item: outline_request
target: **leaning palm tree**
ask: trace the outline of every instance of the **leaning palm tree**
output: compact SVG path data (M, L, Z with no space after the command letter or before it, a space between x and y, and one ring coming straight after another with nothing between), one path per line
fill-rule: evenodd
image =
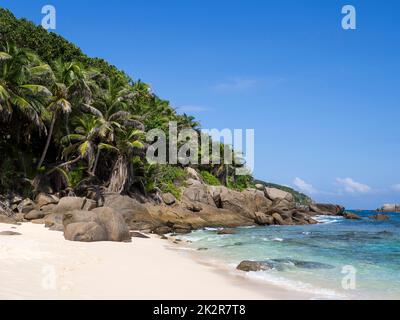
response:
M0 119L7 122L11 120L13 115L17 113L23 116L31 123L41 130L46 130L40 115L44 112L44 105L47 98L52 95L46 86L39 84L36 80L51 70L47 64L43 64L35 54L25 49L18 49L15 45L7 43L0 51Z
M98 119L91 115L82 115L76 121L77 126L74 134L70 134L64 137L60 142L65 145L63 152L63 157L69 161L56 167L65 167L73 164L85 159L88 165L88 172L91 172L95 162L95 155L103 134L100 129L100 123ZM73 160L69 160L72 154L76 156Z
M139 156L139 151L144 150L144 132L136 129L128 128L124 128L116 131L116 150L118 150L118 154L117 159L113 167L109 184L108 189L109 192L118 193L128 192L134 177L133 166L135 158Z
M76 62L65 62L61 60L54 61L53 68L52 67L54 81L51 89L53 96L49 104L47 109L51 114L51 121L46 143L37 167L38 171L42 166L47 154L52 138L55 125L57 120L60 115L67 115L71 113L72 109L72 101L76 94L75 90L78 82L83 81L80 79L86 77L80 64ZM83 97L87 97L88 93L85 91L80 93Z

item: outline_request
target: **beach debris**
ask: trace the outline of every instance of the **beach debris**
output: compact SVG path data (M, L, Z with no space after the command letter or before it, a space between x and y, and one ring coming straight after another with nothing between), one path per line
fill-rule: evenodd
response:
M132 231L130 232L131 236L131 237L135 238L139 238L147 239L151 238L139 232Z

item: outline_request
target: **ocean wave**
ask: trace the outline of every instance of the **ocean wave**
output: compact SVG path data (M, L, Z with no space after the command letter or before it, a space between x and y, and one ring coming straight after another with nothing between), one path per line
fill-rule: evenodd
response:
M342 221L343 221L343 217L335 216L317 216L313 219L320 223L327 224L331 224L336 223Z
M275 274L277 273L271 272L260 271L258 272L250 272L246 273L246 277L250 279L256 281L261 281L289 290L293 290L306 293L312 294L314 299L346 299L347 296L330 289L323 288L319 288L310 284L298 280L294 280Z

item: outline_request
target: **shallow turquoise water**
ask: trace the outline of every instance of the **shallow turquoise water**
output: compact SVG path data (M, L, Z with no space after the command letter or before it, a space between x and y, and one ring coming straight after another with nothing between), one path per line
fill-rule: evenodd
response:
M197 252L204 257L229 264L233 269L243 260L267 261L274 269L266 271L247 274L261 283L273 283L294 290L310 292L316 299L334 298L385 299L400 299L400 214L389 214L391 220L382 222L366 218L375 213L366 211L356 213L366 219L359 221L346 220L340 217L319 217L322 224L307 226L238 228L235 235L217 235L216 230L207 230L197 231L184 238L193 242L189 245L194 249L203 248ZM349 273L342 273L345 266L351 266L349 270L354 273L355 288L343 287L344 277Z

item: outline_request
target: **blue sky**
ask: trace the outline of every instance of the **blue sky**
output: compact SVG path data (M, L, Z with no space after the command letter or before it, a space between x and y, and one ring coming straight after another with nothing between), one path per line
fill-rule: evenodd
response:
M174 106L199 118L204 128L254 128L256 137L255 174L258 178L297 187L321 202L336 202L351 208L375 208L384 203L400 202L400 132L399 128L400 104L400 2L385 0L342 1L332 0L229 1L193 0L100 1L52 0L1 0L1 6L11 9L18 17L25 17L37 23L42 19L41 8L48 3L57 8L57 32L78 45L87 55L102 57L124 70L135 79L139 78L151 84L155 92L161 97L171 101ZM354 5L357 11L357 30L342 30L341 25L341 8L348 3Z

